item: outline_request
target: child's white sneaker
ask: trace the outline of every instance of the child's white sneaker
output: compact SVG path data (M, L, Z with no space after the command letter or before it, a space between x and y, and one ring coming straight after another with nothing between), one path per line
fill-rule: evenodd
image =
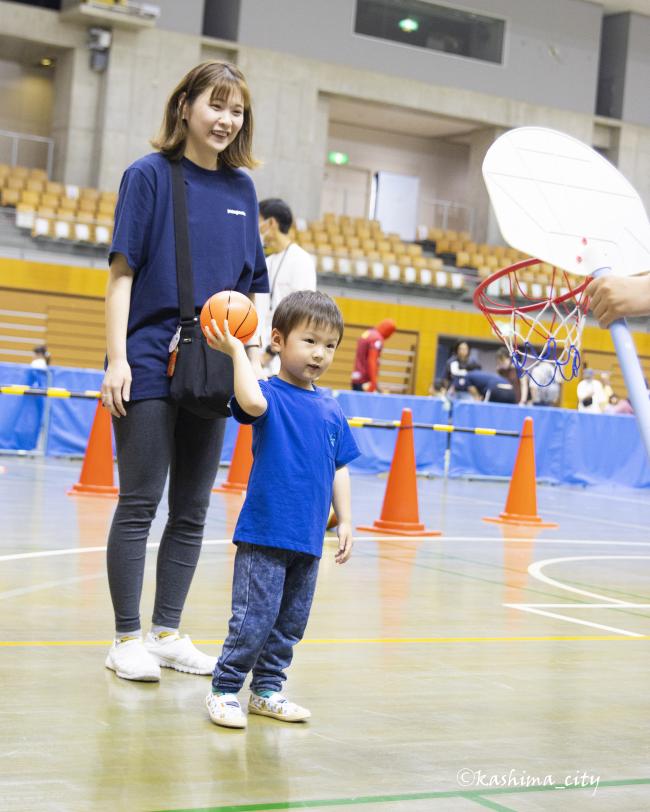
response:
M217 659L201 652L194 645L188 635L170 634L163 636L156 636L150 631L145 638L145 646L147 650L160 667L171 668L181 672L202 675L211 675L216 665Z
M245 728L247 724L247 719L235 694L218 694L210 693L205 697L205 702L211 721L217 725L232 728Z
M121 678L135 681L156 682L160 680L160 668L157 662L146 649L140 637L135 637L120 642L116 640L110 648L105 661L106 667L114 671Z
M267 716L287 722L294 722L305 721L311 717L311 712L307 709L300 706L295 703L291 702L279 693L275 692L268 697L263 697L251 692L248 705L249 713L257 714Z

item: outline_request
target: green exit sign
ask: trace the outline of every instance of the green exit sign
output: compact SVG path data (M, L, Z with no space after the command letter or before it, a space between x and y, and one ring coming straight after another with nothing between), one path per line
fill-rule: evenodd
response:
M328 162L332 164L339 165L346 165L349 161L349 154L337 151L328 151Z

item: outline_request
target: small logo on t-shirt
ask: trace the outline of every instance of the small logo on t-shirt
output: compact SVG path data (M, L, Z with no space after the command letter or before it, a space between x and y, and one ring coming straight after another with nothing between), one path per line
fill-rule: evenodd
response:
M246 216L246 212L242 210L230 209L229 207L227 210L228 215L229 214L241 216Z
M332 433L331 433L329 435L329 440L332 447L334 448L336 444L336 434Z

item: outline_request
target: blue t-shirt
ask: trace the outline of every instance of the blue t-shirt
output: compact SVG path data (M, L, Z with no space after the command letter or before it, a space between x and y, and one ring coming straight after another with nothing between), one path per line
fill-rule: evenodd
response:
M480 394L483 398L489 392L491 401L498 402L515 403L515 394L513 385L499 374L485 371L469 371L466 377L466 381L467 387L474 386Z
M122 178L115 214L115 225L109 260L115 252L123 254L134 274L127 331L127 356L133 375L131 400L169 396L169 379L166 374L169 356L169 344L179 324L179 308L170 164L160 153L153 153L138 160L127 169ZM228 288L246 294L269 291L266 265L259 235L257 198L252 180L245 172L224 167L214 171L204 169L183 158L181 162L185 179L195 306L198 312L210 295Z
M253 463L246 496L233 536L235 542L239 541L302 552L318 557L322 554L323 539L331 502L335 471L359 456L359 451L340 405L328 392L317 387L312 391L300 388L274 377L267 381L259 381L268 405L266 412L256 419L242 411L235 399L230 399L233 416L241 423L253 423Z

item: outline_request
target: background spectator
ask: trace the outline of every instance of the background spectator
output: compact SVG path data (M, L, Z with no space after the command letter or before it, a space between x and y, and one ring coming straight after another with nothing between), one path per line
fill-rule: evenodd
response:
M630 402L626 397L620 398L614 394L612 394L607 405L604 410L606 414L620 414L633 415L634 411Z
M273 314L280 301L292 292L300 290L316 290L317 282L315 263L313 257L290 238L289 232L293 223L293 214L287 203L279 198L269 198L259 202L259 221L260 233L265 249L269 280L270 294L259 297L258 315L262 324L262 347L270 346L271 325ZM265 369L271 374L277 374L280 365L279 358L270 357Z
M45 345L41 345L34 347L33 352L34 357L30 364L31 367L35 369L46 370L50 363L50 354Z
M469 345L465 340L460 340L455 347L447 361L445 369L445 379L448 383L450 396L456 398L471 398L467 384L467 374L472 371L481 369L481 365L476 360L472 359Z
M385 319L374 328L364 331L358 340L356 350L354 369L352 373L351 384L352 389L356 391L379 391L378 384L379 360L385 341L395 332L396 324L393 319Z
M601 382L595 375L594 370L586 367L583 370L583 376L577 387L578 411L602 414L610 398L606 397L605 391Z
M524 405L528 400L529 394L529 380L527 375L523 375L520 379L514 364L510 353L506 347L504 346L498 348L496 355L496 372L511 384L514 391L515 398L515 402L520 405Z
M468 390L474 399L484 401L513 404L517 402L514 388L512 384L496 373L479 370L468 372L466 379Z
M603 389L603 410L605 410L611 399L614 395L614 391L611 382L611 376L609 371L603 371L600 375L600 379Z
M561 386L555 364L549 361L541 360L532 368L529 383L531 401L534 406L559 406L561 391Z

